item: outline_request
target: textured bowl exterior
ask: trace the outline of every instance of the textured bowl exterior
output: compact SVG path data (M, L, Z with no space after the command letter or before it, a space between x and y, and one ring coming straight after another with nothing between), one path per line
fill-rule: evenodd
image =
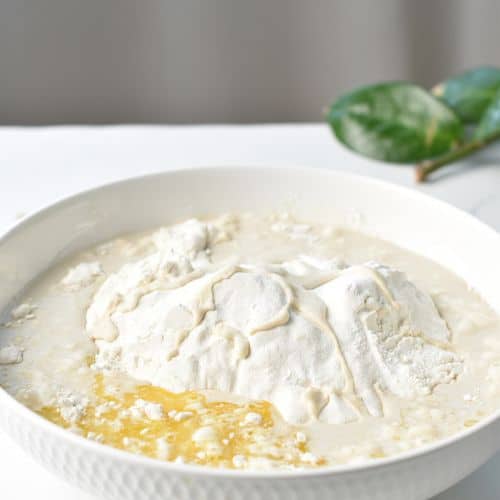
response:
M500 425L496 423L450 445L416 457L395 461L391 464L338 472L321 471L315 474L299 475L291 474L279 477L245 474L218 474L196 467L170 466L152 460L142 459L92 443L88 446L82 438L70 436L65 432L47 432L44 425L35 425L15 412L2 412L2 424L7 433L40 463L64 479L102 498L113 500L265 500L422 500L430 497L458 481L483 463L498 449Z
M500 448L500 419L494 415L473 429L447 440L395 458L382 460L365 465L297 472L251 472L215 470L194 466L165 463L130 454L91 442L61 429L28 410L0 388L0 424L10 436L40 463L66 480L88 491L110 500L151 500L156 499L191 500L369 500L423 500L436 494L460 480L490 458ZM34 276L63 255L117 233L156 225L169 214L174 220L185 216L176 209L193 190L193 184L206 187L215 179L227 181L222 188L240 186L237 196L248 201L242 204L219 193L212 193L218 201L209 200L187 203L183 208L185 214L212 213L254 205L257 199L262 207L272 207L272 202L266 202L266 189L258 186L270 185L278 180L284 184L287 194L294 193L306 184L313 188L308 197L323 205L328 194L321 189L337 191L337 203L347 205L347 201L340 202L342 194L361 210L381 203L391 192L391 199L385 203L407 211L415 226L429 207L439 214L429 226L425 244L439 257L446 258L446 251L433 240L432 234L442 234L444 227L464 226L469 238L473 232L476 241L460 254L456 265L465 273L472 267L491 263L500 250L500 239L495 233L462 212L420 195L414 196L409 191L372 181L325 171L297 169L255 169L235 168L167 173L108 186L63 201L46 209L14 228L0 240L0 264L6 269L19 259L32 263L27 270L0 274L4 286L0 294L0 306L5 307L11 297ZM462 236L450 229L446 244L455 249ZM482 289L491 295L491 303L500 304L500 299L493 295L494 288L486 280ZM481 253L483 263L474 264L472 249L478 252L485 246L494 247ZM395 218L387 224L387 232L380 228L381 234L390 236L398 222ZM160 193L170 199L171 205L155 204ZM365 199L364 191L379 193L370 200ZM51 234L51 241L34 240L45 234ZM143 208L142 215L136 213L139 206ZM500 276L488 276L497 282Z

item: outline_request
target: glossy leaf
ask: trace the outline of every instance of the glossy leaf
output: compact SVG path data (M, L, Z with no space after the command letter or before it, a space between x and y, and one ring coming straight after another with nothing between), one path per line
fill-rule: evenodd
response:
M389 162L410 163L437 156L448 151L457 145L463 136L463 126L452 110L420 87L405 82L393 82L364 87L342 97L331 106L328 116L329 122L337 138L352 150L369 157Z
M485 139L495 134L500 133L500 91L498 91L495 97L485 111L474 133L474 139Z
M432 93L439 98L455 111L458 116L466 123L478 123L486 109L494 98L497 92L500 88L500 69L492 67L483 67L472 70L466 72L453 78L449 79L433 88Z

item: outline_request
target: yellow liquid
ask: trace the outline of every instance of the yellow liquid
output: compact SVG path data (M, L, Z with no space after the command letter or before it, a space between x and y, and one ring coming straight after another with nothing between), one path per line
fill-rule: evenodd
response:
M83 416L71 427L84 436L95 439L104 444L127 451L165 460L175 460L178 456L188 463L233 468L233 456L256 457L279 460L280 464L300 465L300 454L308 450L305 442L294 443L288 431L286 437L276 432L272 405L264 400L243 405L227 402L211 402L203 395L196 392L173 393L152 385L140 385L133 391L118 395L110 394L106 389L104 377L96 374L94 401L87 407ZM158 420L133 417L128 411L138 399L161 405L165 417ZM209 446L192 441L193 432L208 425L217 434L217 446ZM71 426L63 419L58 406L44 406L39 413L50 421L66 428ZM262 418L258 424L246 422L245 417L249 412L258 413ZM173 412L190 412L191 416L178 420ZM158 445L159 439L168 444L168 453L162 452ZM107 403L106 412L98 407Z

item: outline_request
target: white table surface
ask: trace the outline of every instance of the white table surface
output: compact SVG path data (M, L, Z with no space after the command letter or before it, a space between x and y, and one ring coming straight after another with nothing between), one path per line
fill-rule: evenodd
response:
M438 181L415 187L412 168L374 163L355 156L341 147L333 140L327 127L319 124L300 125L171 127L164 126L63 127L41 128L0 128L0 231L17 219L56 199L96 185L119 179L182 166L298 164L346 170L380 178L421 190L471 212L500 231L500 148L492 147L469 162L452 168L462 172L454 176L444 172ZM36 498L40 500L98 500L66 484L37 465L0 431L0 500L20 500ZM500 496L500 454L463 481L433 500L497 500Z

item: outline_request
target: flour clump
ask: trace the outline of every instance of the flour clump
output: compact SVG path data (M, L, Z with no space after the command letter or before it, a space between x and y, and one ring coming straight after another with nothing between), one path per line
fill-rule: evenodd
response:
M215 264L210 259L213 238L229 238L230 231L194 219L179 225L157 231L152 237L155 252L128 264L106 278L94 296L86 315L86 329L98 347L95 368L111 371L117 370L171 391L213 390L253 399L270 401L288 422L301 424L316 420L328 423L344 423L358 419L362 414L383 415L383 393L409 398L430 393L437 384L450 382L462 372L462 361L453 351L447 326L428 295L411 283L403 273L373 262L352 266L340 262L303 256L295 260L265 265L234 259Z

